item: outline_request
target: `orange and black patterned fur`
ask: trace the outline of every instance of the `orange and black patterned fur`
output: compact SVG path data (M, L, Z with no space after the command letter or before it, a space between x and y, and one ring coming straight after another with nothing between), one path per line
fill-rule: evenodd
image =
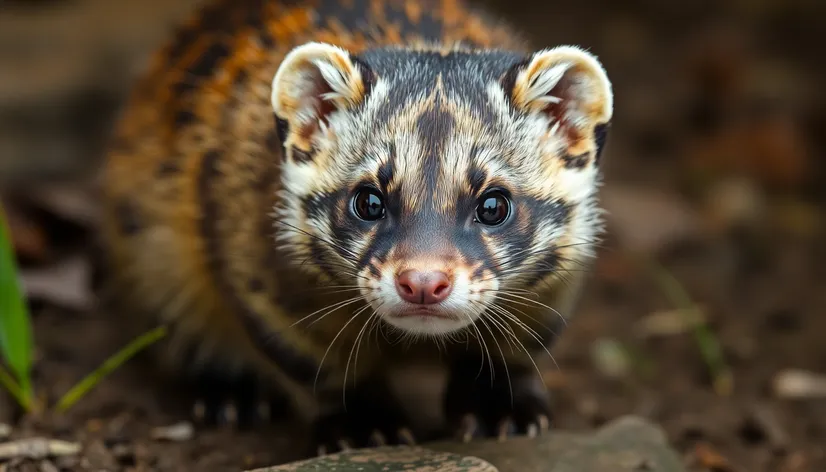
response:
M204 7L154 59L148 72L139 80L119 122L105 169L105 239L112 283L120 303L149 320L161 320L171 327L164 356L199 383L210 419L229 401L245 424L257 417L257 402L267 398L315 422L315 444L331 451L343 446L412 440L406 416L386 384L393 369L422 364L443 366L449 373L444 404L448 427L457 435L535 433L546 430L550 417L547 398L535 368L572 308L581 274L602 228L596 197L600 179L599 158L613 106L610 82L594 56L573 46L531 50L511 28L455 0L219 0Z

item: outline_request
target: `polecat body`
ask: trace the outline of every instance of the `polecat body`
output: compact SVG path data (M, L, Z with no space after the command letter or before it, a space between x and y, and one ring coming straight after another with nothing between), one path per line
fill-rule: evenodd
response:
M514 31L455 0L322 0L297 2L278 0L221 0L205 8L155 58L149 71L140 79L120 121L105 169L105 237L113 278L123 304L170 324L169 355L195 373L218 372L227 381L254 378L260 386L282 392L316 419L317 442L336 449L340 437L358 445L381 436L392 443L409 437L397 431L408 422L384 387L388 373L404 365L442 365L451 373L444 399L447 417L455 426L467 414L480 414L478 424L496 431L512 423L522 433L545 428L548 410L533 362L545 353L571 305L581 264L589 258L600 228L597 194L600 152L612 111L612 92L605 72L593 56L574 46L530 51Z

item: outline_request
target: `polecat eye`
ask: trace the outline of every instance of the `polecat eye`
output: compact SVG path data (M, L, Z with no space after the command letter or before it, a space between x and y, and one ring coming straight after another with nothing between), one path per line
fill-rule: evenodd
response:
M501 224L508 218L510 211L510 202L506 196L500 191L490 191L480 197L477 204L475 220L483 224L491 226L496 226Z
M354 199L353 204L354 210L357 216L362 219L368 221L374 221L384 217L385 209L383 198L379 191L373 188L365 187L358 191Z

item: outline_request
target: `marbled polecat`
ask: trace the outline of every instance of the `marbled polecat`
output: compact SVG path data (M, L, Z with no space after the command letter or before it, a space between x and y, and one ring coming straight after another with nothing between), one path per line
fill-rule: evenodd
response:
M103 230L112 282L124 306L170 325L167 356L203 383L208 413L234 397L242 422L255 416L256 393L284 399L314 420L315 444L328 451L373 443L411 441L408 418L386 385L394 369L423 364L442 366L450 373L443 401L448 425L467 438L472 432L536 434L549 426L548 400L534 364L547 350L572 306L582 266L591 256L602 227L597 199L600 157L613 109L611 84L597 58L576 46L529 49L512 28L457 0L218 0L202 8L157 55L136 85L119 121L105 168L105 222Z

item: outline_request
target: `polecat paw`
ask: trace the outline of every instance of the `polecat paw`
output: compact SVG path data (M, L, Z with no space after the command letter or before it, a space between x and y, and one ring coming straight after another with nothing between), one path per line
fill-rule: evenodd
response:
M393 400L393 396L388 393L382 385L373 382L364 384L359 388L347 393L346 404L336 408L332 411L319 417L315 422L313 433L315 450L311 453L330 454L349 449L387 445L411 445L417 442L412 430L408 425L407 418L402 408Z
M192 414L196 423L208 427L220 425L231 425L241 430L247 430L259 425L278 421L285 418L289 411L287 398L277 393L262 394L258 380L253 374L245 373L232 376L228 376L205 369L195 375L194 401Z
M484 374L478 376L478 365L471 378L460 367L451 377L445 397L445 409L449 429L448 434L458 440L466 442L479 438L492 437L504 440L508 437L526 435L531 437L546 433L551 429L552 417L549 395L535 372L511 369L509 381L498 376L493 380Z

